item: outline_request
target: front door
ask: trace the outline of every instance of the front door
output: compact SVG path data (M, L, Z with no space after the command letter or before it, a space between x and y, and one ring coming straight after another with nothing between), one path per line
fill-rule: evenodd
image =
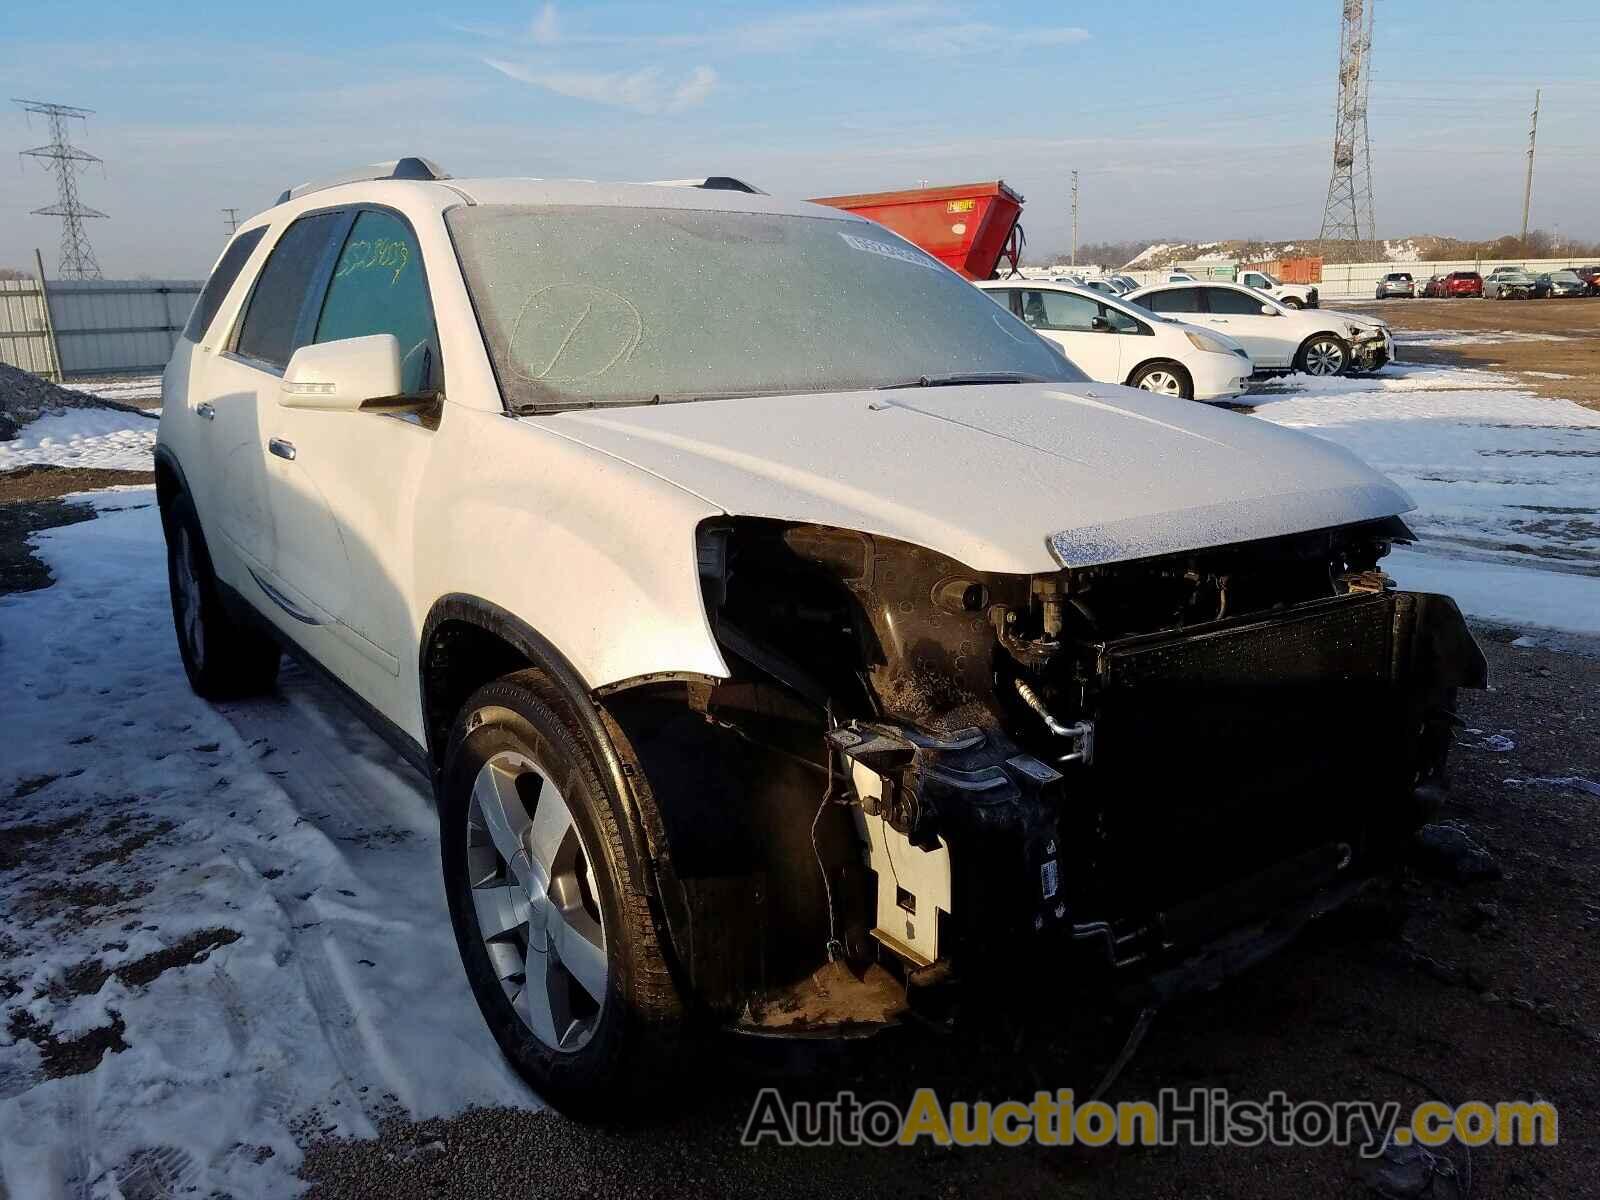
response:
M1292 323L1262 296L1245 288L1208 286L1200 289L1207 312L1183 319L1207 325L1241 342L1258 367L1282 367L1291 365L1298 343Z
M414 702L409 680L402 681L402 663L414 663L418 620L412 611L407 584L413 576L413 505L438 422L442 372L426 274L414 235L400 216L376 207L350 214L324 293L307 318L308 343L322 343L379 333L394 333L401 346L403 395L435 400L433 410L425 413L339 412L274 406L269 416L271 497L281 535L276 568L289 588L333 620L321 632L316 653L365 699L398 723Z
M1023 289L1021 293L1023 320L1043 336L1060 344L1071 360L1092 380L1111 383L1122 383L1122 341L1103 320L1097 322L1103 311L1103 305L1090 297L1070 292Z

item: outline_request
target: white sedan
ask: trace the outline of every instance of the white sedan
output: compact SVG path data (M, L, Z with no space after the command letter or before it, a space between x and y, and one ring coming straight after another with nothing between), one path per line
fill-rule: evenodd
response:
M1139 289L1125 297L1125 301L1170 319L1204 327L1230 336L1242 344L1259 370L1298 370L1312 375L1333 376L1352 370L1377 370L1393 359L1393 339L1386 324L1369 318L1330 310L1290 308L1251 288L1219 282L1169 282Z
M1224 399L1243 392L1254 369L1250 355L1235 339L1181 323L1135 308L1121 299L1074 286L1040 281L999 280L978 282L977 286L1048 340L1061 347L1069 359L1094 381L1128 385L1173 396L1205 401Z

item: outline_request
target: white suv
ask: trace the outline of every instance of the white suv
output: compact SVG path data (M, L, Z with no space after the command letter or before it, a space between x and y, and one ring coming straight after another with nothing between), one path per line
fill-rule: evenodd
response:
M693 1026L731 1026L768 1035L857 1034L914 1011L943 1022L962 989L1005 997L1085 955L1175 984L1251 958L1240 933L1276 913L1262 946L1346 896L1439 798L1456 686L1483 684L1483 660L1447 598L1395 591L1378 568L1409 499L1333 444L1238 415L1084 379L1028 327L914 246L854 215L735 189L445 178L422 160L403 160L350 182L297 188L237 233L211 276L166 372L157 464L179 648L192 686L210 698L270 689L284 648L327 676L434 784L449 909L475 999L505 1054L553 1103L584 1113L627 1102Z

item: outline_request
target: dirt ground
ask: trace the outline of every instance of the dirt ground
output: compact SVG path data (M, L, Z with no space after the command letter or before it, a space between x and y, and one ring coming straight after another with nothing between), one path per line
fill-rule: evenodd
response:
M1451 331L1510 335L1507 339L1459 345L1424 343L1399 345L1397 354L1404 361L1490 368L1519 376L1523 383L1538 394L1575 401L1600 410L1600 297L1515 301L1481 300L1469 298L1334 302L1329 306L1367 311L1389 322L1402 344L1408 331L1446 335Z

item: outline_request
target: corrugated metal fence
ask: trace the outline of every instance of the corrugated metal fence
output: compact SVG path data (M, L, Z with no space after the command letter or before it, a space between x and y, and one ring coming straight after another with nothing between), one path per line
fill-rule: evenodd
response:
M51 378L162 370L202 286L202 280L47 280L42 293L49 298L47 315L38 280L0 280L0 360Z

